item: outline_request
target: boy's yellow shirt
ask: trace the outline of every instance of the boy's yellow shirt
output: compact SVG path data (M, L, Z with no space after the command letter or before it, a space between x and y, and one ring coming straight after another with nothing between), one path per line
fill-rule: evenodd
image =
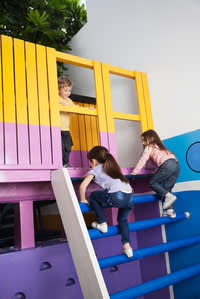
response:
M67 112L64 112L60 111L60 123L61 131L69 131L70 121L71 113ZM60 106L76 106L70 98L65 99L60 96L59 95L59 100Z

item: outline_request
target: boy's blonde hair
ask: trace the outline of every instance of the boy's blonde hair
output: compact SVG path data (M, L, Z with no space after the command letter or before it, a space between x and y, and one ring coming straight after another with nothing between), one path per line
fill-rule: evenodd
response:
M68 78L64 76L60 76L58 79L58 89L60 89L67 86L68 87L72 87L72 83Z

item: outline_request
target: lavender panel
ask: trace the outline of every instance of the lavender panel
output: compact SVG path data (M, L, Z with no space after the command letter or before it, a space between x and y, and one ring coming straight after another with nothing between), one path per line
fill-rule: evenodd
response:
M29 152L29 143L28 128L27 124L17 124L17 137L18 155L18 160L19 164L28 164L30 163Z
M72 167L81 167L82 162L81 159L81 152L77 150L72 150L71 154L70 152L69 162Z
M81 151L82 166L82 167L87 168L85 167L89 167L89 162L87 158L87 151Z
M5 163L8 164L17 164L17 148L16 131L16 124L14 123L9 123L5 122L4 125L5 146Z
M51 141L50 128L51 127L42 125L40 126L41 144L41 149L42 161L42 165L46 167L48 166L51 167L52 165L52 154Z
M108 133L109 145L109 149L113 156L117 159L117 155L116 142L116 138L115 133L108 132L110 133Z
M4 164L4 137L3 126L3 122L0 122L0 164Z
M108 133L106 132L99 132L100 145L102 146L106 146L104 147L109 148L108 135Z
M30 160L31 164L40 164L41 166L41 150L40 137L39 126L37 125L29 125L29 133L30 151Z
M42 299L46 298L51 299L67 299L76 298L81 299L83 298L78 280L67 243L43 247L34 249L24 250L0 255L0 275L1 279L0 292L0 298L10 299L13 298L16 293L23 292L27 299Z
M57 169L62 167L62 153L61 142L61 138L60 127L51 127L51 131L52 147L53 166L53 168Z

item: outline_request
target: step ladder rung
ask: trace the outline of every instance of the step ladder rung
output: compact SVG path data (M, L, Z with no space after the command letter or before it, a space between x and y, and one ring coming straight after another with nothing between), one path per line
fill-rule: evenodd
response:
M133 299L138 297L166 287L177 283L195 276L200 275L200 264L196 264L196 265L191 266L166 275L144 283L128 289L115 293L110 295L110 299Z
M194 235L196 236L189 237L179 240L169 242L156 245L140 249L138 249L134 250L134 254L133 257L129 258L122 254L101 259L98 260L101 269L120 264L126 263L132 261L138 260L146 257L151 256L170 251L175 250L180 248L194 245L200 243L200 235Z
M154 194L144 194L142 195L133 195L134 197L134 203L137 204L153 202L158 201L158 200ZM91 209L89 205L85 203L79 203L81 210L83 213L91 211Z
M173 223L179 221L183 220L189 217L189 213L187 212L186 212L176 216L175 218L163 217L154 218L150 219L142 220L134 222L130 222L129 224L129 228L131 232L146 229L165 224ZM95 229L90 229L88 230L90 237L92 240L106 237L113 236L118 234L118 227L116 226L109 226L108 228L108 232L106 233L101 233L99 230Z

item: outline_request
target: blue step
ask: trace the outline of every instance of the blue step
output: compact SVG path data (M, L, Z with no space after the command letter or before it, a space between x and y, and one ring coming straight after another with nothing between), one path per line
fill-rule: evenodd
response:
M194 235L196 236L191 236L183 239L169 242L153 246L140 249L134 250L134 254L132 258L128 258L123 254L115 256L113 256L101 259L98 260L101 269L112 266L129 262L129 261L133 261L141 259L146 257L155 255L180 248L189 246L194 245L200 243L200 235Z
M142 195L136 195L132 196L134 197L134 203L137 204L153 202L158 201L158 198L153 194L146 194ZM84 203L79 203L80 205L81 210L84 214L84 212L88 212L92 210L91 209L89 205Z
M188 218L189 214L189 213L185 212L187 213L180 214L175 217L176 218L163 217L155 218L133 222L129 223L129 227L130 231L137 231L145 229L150 228L164 224L174 223L175 222ZM102 233L96 229L90 229L88 230L90 237L92 240L111 236L119 234L118 233L118 227L116 226L109 226L108 228L108 232L106 233Z
M200 264L195 264L197 265L190 266L172 273L144 283L128 289L110 295L110 299L133 299L138 297L166 287L177 283L195 276L200 275Z

